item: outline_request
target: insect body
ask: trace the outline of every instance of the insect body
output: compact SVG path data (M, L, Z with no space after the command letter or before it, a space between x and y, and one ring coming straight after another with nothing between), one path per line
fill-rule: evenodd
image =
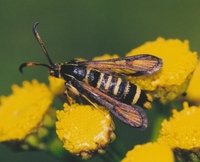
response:
M69 82L73 85L74 80L82 81L83 82L90 85L91 86L112 97L121 102L131 105L139 105L143 107L147 107L144 105L149 105L150 100L146 94L142 91L141 92L140 88L133 84L119 77L117 73L115 75L111 70L107 71L97 68L98 69L92 68L93 69L87 67L90 67L90 62L86 61L79 61L78 59L62 64L58 64L59 68L58 67L59 71L57 71L57 77L59 77L63 78L68 82ZM150 56L148 55L141 55L137 56L129 57L129 59L131 58L135 60L137 59L146 58ZM120 59L115 59L109 61L111 62L121 60L121 57ZM51 74L55 77L54 70L49 73ZM96 61L92 61L93 63ZM108 64L107 60L106 63ZM122 73L119 74L122 75Z
M146 54L142 54L134 56L124 58L110 59L111 60L88 61L81 59L75 59L68 62L54 64L51 60L39 35L36 29L38 23L34 23L33 30L35 36L43 50L44 53L50 65L39 63L32 62L24 63L20 65L19 69L22 73L22 69L27 66L43 66L49 68L49 74L55 77L59 78L63 78L66 82L66 87L75 89L80 96L86 96L94 99L98 102L104 106L117 117L122 121L131 126L143 129L147 127L147 118L145 113L141 107L149 107L151 100L140 88L126 80L125 77L129 75L140 75L151 74L157 72L162 66L162 60L154 56Z

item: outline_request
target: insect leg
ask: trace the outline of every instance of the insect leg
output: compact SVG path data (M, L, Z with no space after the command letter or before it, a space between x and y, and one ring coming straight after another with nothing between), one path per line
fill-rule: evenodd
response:
M71 106L74 102L74 97L72 97L72 92L74 96L75 94L77 96L78 95L79 97L79 94L75 93L76 92L73 86L72 87L69 83L65 83L66 87L66 89L64 93L67 99L67 100Z
M96 108L98 108L97 104L96 104L90 100L87 96L79 92L75 87L70 84L66 82L65 84L67 89L66 89L65 93L67 97L67 99L70 103L71 105L74 97L71 97L71 95L69 95L69 91L70 92L74 95L78 97L79 100L81 95L81 97L82 97L92 105Z

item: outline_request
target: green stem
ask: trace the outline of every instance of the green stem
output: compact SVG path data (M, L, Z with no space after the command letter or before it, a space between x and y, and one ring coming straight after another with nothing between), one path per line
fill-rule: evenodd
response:
M157 139L159 135L159 132L161 128L161 123L162 123L164 119L168 119L171 114L172 107L173 103L171 104L172 103L167 104L163 104L157 101L155 105L154 103L154 110L155 108L154 112L155 111L153 128L152 135L150 141L155 142Z
M121 160L121 156L120 158L119 155L116 151L116 150L111 147L109 147L106 149L106 153L102 155L99 155L103 160L104 161L108 162L119 161Z
M161 125L162 121L166 118L163 116L160 116L156 117L154 124L154 125L151 138L150 140L151 142L155 142L157 139L159 135L159 132L161 128Z

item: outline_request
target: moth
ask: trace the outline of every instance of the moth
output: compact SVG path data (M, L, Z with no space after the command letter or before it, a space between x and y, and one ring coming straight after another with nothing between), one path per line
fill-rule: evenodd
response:
M81 96L89 100L89 98L96 100L97 102L105 107L114 115L120 120L128 125L142 130L146 128L148 124L148 120L144 111L141 107L147 107L151 102L151 100L146 93L137 86L128 81L127 81L126 77L129 76L150 75L155 73L160 70L163 64L162 59L152 55L148 54L140 54L133 56L122 58L111 59L105 60L95 60L89 61L82 59L74 59L70 61L62 63L53 63L36 28L39 23L38 22L33 25L33 32L46 57L49 64L33 62L29 62L21 64L19 68L21 73L24 67L33 66L42 66L47 68L49 75L53 76L57 78L63 78L66 82L66 89L73 91L76 95Z

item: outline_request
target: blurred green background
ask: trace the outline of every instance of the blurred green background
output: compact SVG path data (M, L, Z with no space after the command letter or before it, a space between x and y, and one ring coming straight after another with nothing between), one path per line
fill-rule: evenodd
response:
M23 75L19 73L18 68L21 63L29 61L33 61L47 63L46 59L35 38L32 33L32 25L39 20L40 24L37 28L42 38L51 57L54 62L65 62L77 57L91 59L96 56L106 53L112 54L116 53L122 56L131 50L147 41L155 40L159 36L166 38L178 38L182 40L189 39L191 50L200 52L200 1L174 1L170 0L166 1L156 1L158 0L147 1L125 0L127 1L113 0L109 1L103 0L99 1L89 0L63 0L57 1L49 0L21 1L1 0L0 5L0 72L1 76L0 83L1 87L0 92L1 95L9 95L11 92L11 85L17 83L19 86L23 80L29 80L36 78L41 82L47 82L47 69L39 67L25 69ZM154 110L153 109L146 114L148 114L150 126L146 130L142 132L136 129L128 127L115 119L117 140L111 145L119 144L123 149L120 153L123 158L127 151L133 148L135 144L147 142L151 137L151 124L153 121L153 116ZM54 162L59 160L52 157L45 153L37 152L16 153L11 151L6 147L0 144L0 162L45 161ZM100 157L96 157L88 161L101 161ZM74 161L69 159L68 161Z

